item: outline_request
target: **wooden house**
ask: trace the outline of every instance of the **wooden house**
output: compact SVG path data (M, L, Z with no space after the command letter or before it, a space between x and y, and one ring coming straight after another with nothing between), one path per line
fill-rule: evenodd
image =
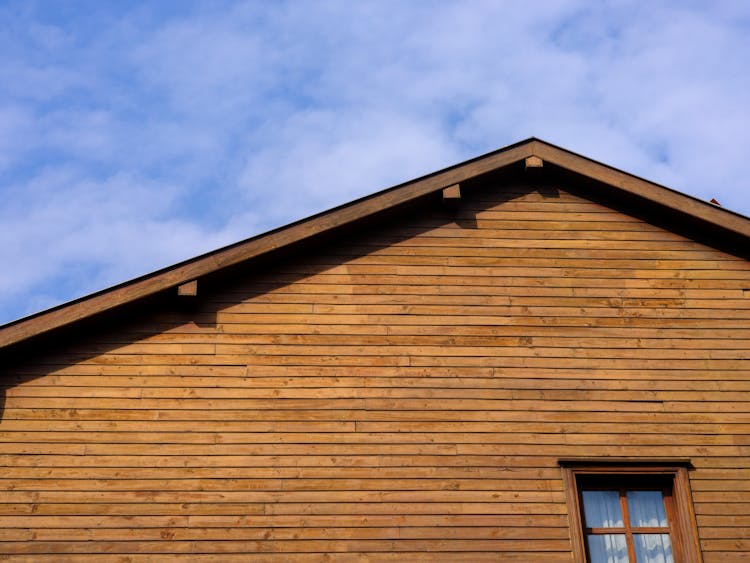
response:
M0 327L3 390L0 429L0 559L32 562L297 562L424 561L479 562L664 561L720 563L750 559L750 219L537 140L531 139L47 311Z

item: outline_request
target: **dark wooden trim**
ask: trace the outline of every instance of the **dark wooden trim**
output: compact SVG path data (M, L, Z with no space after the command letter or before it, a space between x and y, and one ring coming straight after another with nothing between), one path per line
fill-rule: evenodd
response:
M683 467L689 469L693 467L690 459L682 458L648 458L648 459L632 457L607 457L606 459L598 458L561 458L557 461L561 466L573 468L579 467L590 468L601 468L603 472L610 468L615 468L614 471L623 472L616 467L621 468L631 466L646 470L651 467L659 469L666 467Z
M534 168L539 168L543 167L544 161L537 156L533 155L525 158L525 168L526 170Z
M677 513L677 520L684 545L686 549L686 561L694 561L698 563L702 562L701 551L697 531L697 523L692 501L692 496L687 468L683 467L677 470L675 474L675 483L673 488L674 506ZM694 559L691 559L689 554L698 554Z
M460 200L461 198L460 184L454 184L443 189L442 192L443 201L456 200Z
M193 297L197 296L198 290L198 280L193 280L182 284L177 287L177 292L179 296L188 296Z
M582 514L575 473L571 467L563 467L563 479L564 489L566 493L566 499L569 527L574 560L577 563L585 562L587 552L582 523L580 515Z

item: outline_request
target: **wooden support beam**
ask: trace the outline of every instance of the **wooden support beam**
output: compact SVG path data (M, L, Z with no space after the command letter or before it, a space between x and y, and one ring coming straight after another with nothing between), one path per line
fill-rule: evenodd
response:
M461 200L461 192L459 184L454 184L442 189L442 197L443 207L450 213L456 213L459 207L459 204Z
M539 157L531 155L525 159L525 169L527 170L531 168L543 168L543 160Z
M177 292L179 296L189 296L193 297L197 296L198 290L198 280L193 280L180 285L177 288Z
M457 202L461 197L460 184L455 184L442 189L442 195L443 201L453 203Z

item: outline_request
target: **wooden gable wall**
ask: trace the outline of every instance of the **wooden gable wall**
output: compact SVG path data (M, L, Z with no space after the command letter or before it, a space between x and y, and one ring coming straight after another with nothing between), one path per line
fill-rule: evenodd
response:
M750 263L579 196L575 188L498 182L465 193L455 216L436 203L309 252L286 258L204 295L194 310L158 312L74 341L62 354L36 350L35 357L4 371L5 394L0 431L0 552L20 561L571 561L571 541L560 459L583 457L685 458L693 463L690 481L705 562L745 561L750 548Z

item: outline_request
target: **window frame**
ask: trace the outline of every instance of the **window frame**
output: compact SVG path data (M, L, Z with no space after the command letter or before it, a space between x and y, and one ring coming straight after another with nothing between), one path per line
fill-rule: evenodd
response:
M629 461L585 460L560 460L566 496L574 558L576 562L584 563L588 562L581 495L582 489L586 487L614 490L633 489L671 490L669 501L665 495L665 502L675 563L702 563L702 558L698 540L696 522L692 502L688 472L691 466L689 461Z

